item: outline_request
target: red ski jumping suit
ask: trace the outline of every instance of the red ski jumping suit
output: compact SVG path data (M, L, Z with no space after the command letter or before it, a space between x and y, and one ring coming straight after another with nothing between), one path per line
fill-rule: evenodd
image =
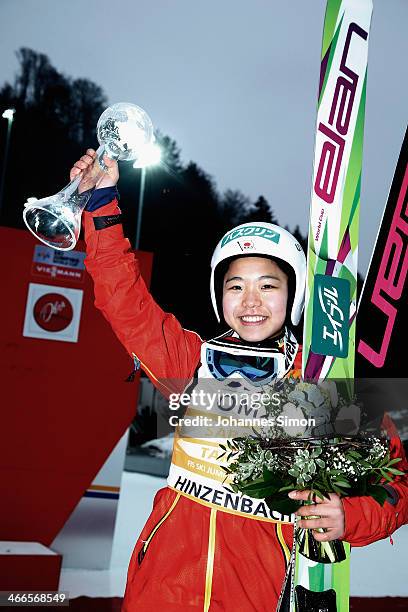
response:
M218 498L207 501L172 487L165 487L156 494L151 514L137 542L130 562L123 608L124 612L178 611L243 612L270 612L276 609L292 544L293 532L292 524L224 508L219 503ZM86 268L93 278L95 287L95 306L99 308L130 355L139 359L142 369L164 394L170 394L163 381L168 380L189 381L200 363L201 338L195 333L184 329L172 314L166 313L157 305L147 289L139 271L139 267L120 224L95 231L93 217L120 214L115 200L93 213L84 213L85 235L87 246ZM393 485L395 496L394 503L385 502L383 507L369 497L344 498L345 527L344 539L354 546L362 546L388 536L408 520L408 484L406 478L400 478ZM391 440L394 456L403 456L400 439L396 436ZM294 366L301 367L298 358Z

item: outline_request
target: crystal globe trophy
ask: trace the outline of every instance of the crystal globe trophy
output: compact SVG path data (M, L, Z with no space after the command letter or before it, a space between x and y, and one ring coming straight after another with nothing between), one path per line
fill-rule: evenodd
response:
M28 228L40 241L57 250L67 251L74 248L79 236L81 225L81 215L95 188L87 189L86 184L92 178L92 183L96 183L102 176L106 169L103 159L104 154L116 161L137 161L144 151L154 140L153 127L151 120L145 111L136 105L129 103L117 103L107 108L100 117L97 124L97 137L100 145L91 172L91 177L84 178L82 172L57 194L38 200L31 198L25 205L23 217Z

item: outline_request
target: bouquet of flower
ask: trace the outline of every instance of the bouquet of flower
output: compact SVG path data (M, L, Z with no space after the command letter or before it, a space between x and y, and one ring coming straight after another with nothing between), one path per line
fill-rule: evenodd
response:
M388 493L380 483L390 482L403 473L395 467L401 458L391 458L388 441L385 437L369 436L304 437L300 438L290 436L284 432L267 428L256 432L251 436L228 440L222 448L228 467L224 467L232 490L256 498L264 499L270 508L287 515L297 510L301 502L287 498L290 490L310 490L310 504L315 496L321 499L328 498L331 492L343 496L372 496L381 506L385 501ZM335 562L344 559L344 549L342 543L337 541L325 542L316 541L309 530L297 529L296 535L302 554L318 562ZM285 400L290 399L296 409L302 409L303 396L319 398L321 391L310 388L316 386L309 383L298 383L297 388L293 382L286 384L283 394ZM340 410L344 407L340 402Z

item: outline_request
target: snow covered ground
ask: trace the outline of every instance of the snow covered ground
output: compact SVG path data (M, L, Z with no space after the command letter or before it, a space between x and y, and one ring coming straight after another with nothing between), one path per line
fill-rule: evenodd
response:
M155 492L166 484L164 479L133 472L123 472L122 485L118 511L110 570L83 570L63 568L61 575L60 590L69 592L72 599L80 596L107 597L123 596L125 587L127 566L135 543L150 511ZM408 596L408 571L406 562L408 545L408 526L403 526L393 537L394 543L393 547L388 540L381 541L368 547L352 549L351 594L355 596L368 596L372 597L389 596Z

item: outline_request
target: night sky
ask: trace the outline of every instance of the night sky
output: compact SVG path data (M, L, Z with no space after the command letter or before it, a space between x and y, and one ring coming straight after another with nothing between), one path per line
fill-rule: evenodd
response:
M57 69L72 77L84 77L93 80L105 90L110 102L131 101L145 108L158 128L178 142L184 161L193 160L213 176L220 191L230 188L241 190L253 199L262 194L269 200L281 224L298 225L305 233L309 208L321 39L326 0L250 0L87 0L0 0L0 32L1 82L13 80L17 65L15 51L23 45L46 54ZM408 1L404 0L375 0L371 30L362 193L360 270L366 270L407 122Z

